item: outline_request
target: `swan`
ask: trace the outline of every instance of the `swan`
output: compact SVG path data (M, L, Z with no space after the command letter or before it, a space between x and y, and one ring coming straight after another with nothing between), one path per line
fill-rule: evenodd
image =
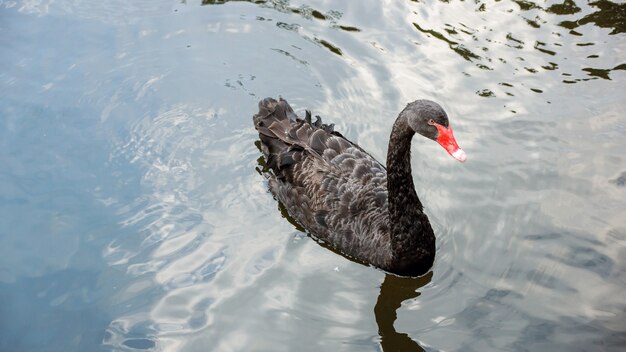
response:
M467 155L457 144L446 114L439 104L428 100L417 100L408 104L399 114L393 125L389 142L386 168L363 149L334 130L334 124L323 124L319 115L314 123L308 110L304 118L299 118L283 97L278 100L266 98L259 102L259 112L252 117L261 142L261 150L267 163L269 190L285 207L290 215L314 237L355 261L376 267L400 276L418 276L427 272L433 264L435 255L435 235L416 193L411 172L410 155L411 140L415 133L438 142L451 156L464 163Z

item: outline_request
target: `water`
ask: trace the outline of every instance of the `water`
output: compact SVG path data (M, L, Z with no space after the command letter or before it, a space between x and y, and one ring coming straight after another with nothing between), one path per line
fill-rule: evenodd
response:
M606 1L433 1L405 2L267 1L249 2L197 1L94 1L0 0L0 302L0 350L9 351L622 351L626 343L626 185L625 4ZM451 118L459 144L468 152L468 162L459 164L433 142L418 138L413 144L413 169L418 192L438 237L437 259L431 273L421 278L403 279L350 261L318 244L285 219L258 172L260 155L251 119L259 98L282 95L300 112L309 107L380 160L385 160L389 130L396 114L410 101L423 97L441 102Z

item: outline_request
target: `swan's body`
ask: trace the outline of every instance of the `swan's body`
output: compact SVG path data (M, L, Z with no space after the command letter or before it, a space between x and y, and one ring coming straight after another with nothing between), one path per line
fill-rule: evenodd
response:
M262 143L262 149L271 173L269 179L269 189L296 220L314 236L355 260L375 266L396 274L416 276L425 273L433 264L435 253L435 236L414 189L410 161L410 142L416 131L427 136L441 130L437 125L447 127L447 117L437 104L427 101L417 101L408 105L395 122L391 135L386 168L361 148L333 130L333 126L322 124L320 120L313 123L308 112L305 119L298 118L286 101L267 98L259 103L259 111L253 119ZM456 149L444 147L459 160L465 161L464 153L454 143ZM434 123L421 126L418 119L416 107L426 116L418 117Z

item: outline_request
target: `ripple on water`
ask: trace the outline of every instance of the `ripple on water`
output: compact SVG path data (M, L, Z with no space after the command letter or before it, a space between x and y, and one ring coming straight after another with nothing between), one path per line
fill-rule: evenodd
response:
M272 350L387 350L425 347L442 350L556 350L624 346L624 289L626 281L624 238L624 107L620 83L624 76L622 5L610 1L546 3L526 1L469 2L463 1L368 3L316 1L304 4L281 1L127 2L1 1L3 24L16 35L5 40L0 81L6 93L0 107L7 118L1 133L3 207L20 216L2 219L9 230L2 237L2 285L14 300L38 314L15 314L7 336L33 325L23 341L46 341L48 317L64 317L72 329L76 312L87 312L103 322L105 348L117 350ZM299 111L307 107L383 161L391 121L408 101L426 97L442 102L470 159L459 167L433 142L417 140L412 158L417 188L437 234L438 253L432 276L402 280L350 261L315 243L286 220L255 170L259 156L250 120L258 97L282 94ZM109 211L105 217L100 207L85 211L93 199ZM36 295L21 293L29 284L37 287Z

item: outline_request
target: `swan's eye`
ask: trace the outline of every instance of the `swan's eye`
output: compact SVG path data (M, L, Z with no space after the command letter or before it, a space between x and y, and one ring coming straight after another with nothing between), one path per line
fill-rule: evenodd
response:
M435 123L433 119L430 119L428 122L429 125L434 125Z

